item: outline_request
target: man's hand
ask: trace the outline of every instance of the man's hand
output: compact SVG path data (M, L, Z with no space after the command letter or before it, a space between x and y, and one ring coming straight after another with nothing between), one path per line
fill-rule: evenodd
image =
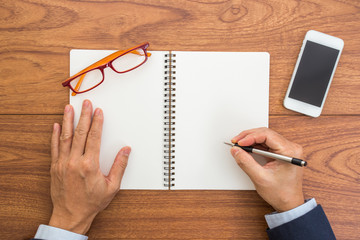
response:
M113 165L108 176L104 176L100 170L99 165L99 159L103 119L103 114L101 109L96 109L92 119L92 103L88 100L84 100L80 120L73 135L74 110L70 104L65 107L62 130L57 122L54 125L51 144L52 165L51 163L51 196L53 204L53 211L49 225L71 231L80 234L84 234L88 231L93 220L98 213L107 207L120 188L121 180L123 176L131 149L127 147L122 148L117 155Z
M270 160L263 166L257 163L250 154L237 147L233 147L230 151L238 164L248 175L254 184L259 195L275 209L279 212L287 211L296 207L304 203L303 191L302 190L303 168L289 163L276 160ZM267 128L258 128L242 132L237 136L232 139L232 143L237 143L241 146L249 146L254 145L259 148L267 150L271 152L301 159L303 154L302 147L294 143L289 141L277 133Z

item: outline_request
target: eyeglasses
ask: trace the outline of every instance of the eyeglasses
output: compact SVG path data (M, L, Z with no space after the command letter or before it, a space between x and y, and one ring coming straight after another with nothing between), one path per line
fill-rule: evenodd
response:
M128 72L133 70L144 64L151 55L152 54L147 52L147 47L148 49L150 43L146 42L126 50L118 51L98 61L62 82L63 87L69 87L73 91L72 96L89 91L100 85L104 80L104 68L110 67L114 71L119 74Z

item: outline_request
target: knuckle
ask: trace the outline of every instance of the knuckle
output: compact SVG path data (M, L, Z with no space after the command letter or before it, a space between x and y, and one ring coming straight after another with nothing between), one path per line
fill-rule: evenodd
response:
M264 128L263 133L262 131L263 135L264 135L270 138L280 139L281 137L281 135L275 131L271 129L267 128Z
M75 161L71 160L69 160L66 165L66 169L70 171L75 171L77 169L77 165Z
M80 136L81 137L86 136L88 131L85 129L81 127L77 127L75 131L75 135Z
M263 134L268 133L270 129L269 129L265 127L262 127L258 128L256 132L260 133L258 134Z
M91 138L95 139L99 137L99 131L98 131L94 129L93 129L89 132L88 137Z
M63 132L60 137L60 141L65 142L70 141L72 138L72 133L70 132Z
M83 172L88 173L93 172L95 169L95 165L94 167L93 161L90 160L90 159L86 159L82 161L81 167Z

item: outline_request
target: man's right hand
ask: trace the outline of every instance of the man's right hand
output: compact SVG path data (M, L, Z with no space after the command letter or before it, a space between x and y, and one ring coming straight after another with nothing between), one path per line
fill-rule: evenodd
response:
M305 203L302 189L303 168L280 160L268 159L268 162L263 166L256 162L250 154L238 147L233 147L230 151L238 164L250 178L254 184L259 195L277 211L282 212L290 210ZM302 147L301 146L286 139L277 133L267 128L258 128L241 132L241 133L232 139L232 143L237 143L241 146L253 146L268 150L268 151L287 156L302 159L303 155Z

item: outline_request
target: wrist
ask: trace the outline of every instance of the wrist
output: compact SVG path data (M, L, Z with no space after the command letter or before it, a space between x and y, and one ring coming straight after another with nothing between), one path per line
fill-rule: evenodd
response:
M55 227L69 231L80 234L84 235L89 229L95 216L94 217L84 218L83 219L73 216L68 216L65 214L60 214L53 211L53 213L51 217L49 222L49 226Z
M283 203L276 206L277 207L273 206L276 211L279 212L279 213L288 211L302 205L305 201L304 198L299 196L298 198L293 199L289 201L283 202Z

